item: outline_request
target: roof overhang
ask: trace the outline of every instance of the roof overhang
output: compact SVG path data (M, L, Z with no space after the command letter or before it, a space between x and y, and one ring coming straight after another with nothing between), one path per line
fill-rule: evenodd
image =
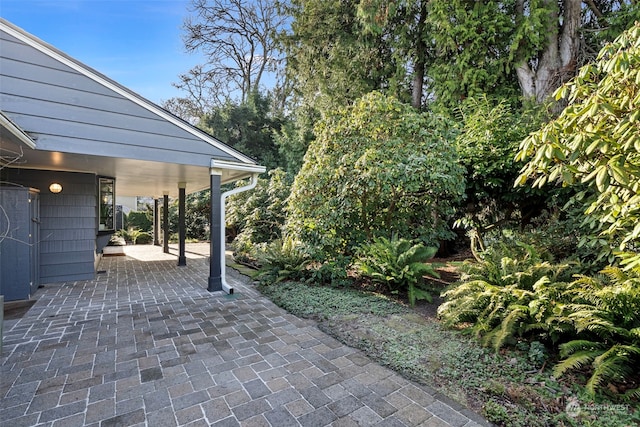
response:
M0 147L4 147L4 143L12 143L17 146L21 144L31 149L35 149L36 145L35 141L30 136L11 120L0 110L0 143Z
M0 111L0 165L28 169L89 173L116 178L116 194L123 196L147 196L178 195L178 185L185 185L188 193L210 188L211 174L220 175L222 184L233 182L265 171L264 167L257 165L254 160L198 128L193 126L132 91L5 20L0 17L0 30L29 47L60 64L63 69L100 89L89 93L96 96L92 102L102 102L102 88L109 92L109 99L123 100L135 110L144 110L142 114L135 116L136 124L142 123L144 129L123 126L113 117L120 112L109 105L96 108L97 114L105 113L111 124L82 115L75 122L63 114L57 116L48 114L50 106L56 99L34 98L29 96L33 91L31 86L22 88L25 92L16 91L3 100L7 106L4 112ZM81 105L68 101L76 96L73 85L56 87L70 90L64 105L66 115L80 114ZM158 120L165 128L156 132L165 141L158 142L150 137L157 129L149 126L150 120ZM15 81L27 81L32 84L32 80L24 79L15 72L6 74ZM8 59L16 63L23 63L10 55L11 50L6 50ZM44 84L48 81L43 77L37 84ZM185 149L181 144L188 144Z
M263 166L252 164L242 163L225 161L221 160L211 159L211 165L212 173L216 173L224 175L225 173L229 174L232 172L237 176L244 175L243 178L252 174L259 173L264 173L267 169Z
M116 191L118 196L147 196L160 197L165 194L177 198L179 183L185 183L187 194L210 188L210 175L213 173L221 175L221 184L229 183L250 177L253 173L263 173L266 169L261 166L227 162L211 159L211 167L196 166L165 162L157 162L120 158L84 155L36 150L24 150L22 157L16 166L26 169L34 169L72 172L91 173L101 176L112 177L116 179Z

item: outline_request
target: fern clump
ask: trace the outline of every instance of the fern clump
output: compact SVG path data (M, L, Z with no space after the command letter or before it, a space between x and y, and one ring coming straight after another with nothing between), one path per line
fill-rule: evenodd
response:
M466 261L462 267L462 273L460 282L442 294L446 301L438 308L438 314L445 325L467 328L485 345L493 347L496 351L508 344L514 344L519 338L555 342L573 329L569 320L557 316L557 301L568 286L572 271L573 264L554 264L550 262L536 250L534 246L514 240L513 245L507 246L499 243L483 253L479 262Z
M258 260L260 267L257 279L263 284L268 284L280 282L286 280L298 280L304 278L306 274L307 267L311 261L310 250L305 246L289 238L276 240L265 246L263 250L258 253Z
M361 246L356 255L354 266L359 274L363 277L369 278L373 282L385 286L392 293L399 293L406 290L410 306L414 306L417 300L423 299L431 302L432 298L430 293L431 289L423 280L424 276L439 277L434 265L426 262L436 254L437 248L425 246L421 243L413 244L410 240L398 238L394 236L390 240L383 237L374 238L373 242Z
M568 264L554 265L545 262L528 266L521 271L513 272L504 266L518 265L518 261L508 258L502 258L500 267L493 264L487 267L492 272L501 270L502 274L484 279L477 273L473 276L463 275L460 284L444 292L443 297L447 300L438 308L438 314L445 325L467 327L484 345L493 347L496 351L508 344L514 344L518 338L535 339L554 342L573 330L570 320L557 316L557 302L563 291L568 287L568 283L561 280L569 266Z
M514 251L519 253L519 258L504 256L504 246L488 251L479 262L464 264L460 282L442 294L446 300L437 311L444 324L465 329L473 333L483 345L492 347L496 350L523 340L556 349L561 360L554 368L554 375L559 377L570 371L588 372L589 377L585 388L592 396L599 392L619 392L629 399L640 399L637 368L640 364L640 271L613 267L607 267L595 276L573 275L573 264L553 264L539 257L532 246L518 245Z
M554 375L561 376L571 370L590 370L590 377L586 384L586 390L593 395L599 390L616 390L623 386L624 396L631 399L640 399L640 386L629 382L633 375L637 376L640 363L640 274L636 271L625 271L616 267L606 267L600 275L592 277L580 276L572 283L572 287L564 294L573 301L565 307L566 316L573 324L579 338L559 345L561 362L554 367Z

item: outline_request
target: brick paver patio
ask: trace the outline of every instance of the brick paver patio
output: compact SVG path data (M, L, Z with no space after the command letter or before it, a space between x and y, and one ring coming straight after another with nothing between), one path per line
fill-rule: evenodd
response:
M207 292L208 259L190 253L187 267L177 267L175 257L162 254L160 247L146 246L124 256L103 258L99 267L103 272L94 280L47 285L36 294L37 302L22 319L5 321L0 388L0 425L5 426L224 426L449 426L468 427L487 424L480 417L375 363L359 351L346 346L320 331L313 322L292 316L263 297L241 276L229 270L236 291L234 295Z

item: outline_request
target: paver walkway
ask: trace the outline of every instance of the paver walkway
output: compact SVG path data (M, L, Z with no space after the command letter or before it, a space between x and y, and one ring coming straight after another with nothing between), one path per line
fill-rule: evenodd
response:
M4 352L0 360L0 426L27 426L237 426L449 426L468 427L486 424L481 418L371 361L361 352L344 345L320 331L313 322L292 316L266 299L240 276L229 270L236 291L233 295L206 292L207 258L191 254L186 267L177 267L175 257L168 257L158 248L151 246L126 256L103 258L99 274L96 280L48 284L36 294L38 301L21 320L5 321Z

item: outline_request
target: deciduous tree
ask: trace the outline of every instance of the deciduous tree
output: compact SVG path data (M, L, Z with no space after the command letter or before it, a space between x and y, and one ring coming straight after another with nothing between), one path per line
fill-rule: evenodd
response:
M281 29L287 19L279 13L274 1L264 0L192 0L191 7L192 14L184 22L184 42L188 52L198 51L204 54L208 63L199 65L187 73L180 76L180 81L176 86L185 90L193 99L209 98L216 105L221 105L230 100L242 102L247 101L251 93L264 91L263 85L267 74L275 72L282 60L282 56L274 39L275 33Z

